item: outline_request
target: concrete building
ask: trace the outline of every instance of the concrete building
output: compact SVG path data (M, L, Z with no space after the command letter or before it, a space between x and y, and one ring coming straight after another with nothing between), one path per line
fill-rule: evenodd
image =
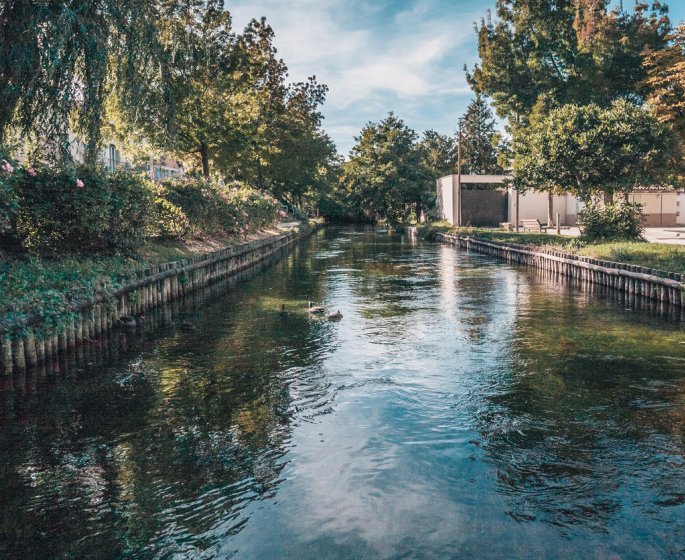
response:
M503 187L511 176L489 176L461 175L461 185L484 184L502 185L502 188L473 190L460 188L458 175L450 175L438 179L436 183L438 212L439 217L454 225L497 226L505 221L515 225L517 214L519 222L525 219L536 219L542 224L546 224L548 219L548 194L544 192L530 191L522 194L512 189ZM646 227L670 227L685 223L685 193L660 189L637 189L629 194L629 200L642 205ZM553 216L559 215L561 226L577 226L577 217L584 204L573 195L554 195L553 200Z

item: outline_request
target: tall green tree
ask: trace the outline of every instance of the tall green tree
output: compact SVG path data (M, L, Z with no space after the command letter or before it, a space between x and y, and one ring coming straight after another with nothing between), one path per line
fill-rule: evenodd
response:
M681 145L681 150L685 153L685 25L680 25L671 36L671 42L667 48L660 50L650 50L646 52L645 65L647 74L646 86L649 90L647 102L654 110L658 120L671 126Z
M445 135L440 134L433 130L427 130L423 134L418 146L421 153L422 162L432 176L437 179L438 178L455 172L455 168L457 159L457 143L455 138Z
M407 219L412 211L418 216L421 212L423 195L426 188L434 189L434 177L430 177L421 161L421 154L417 144L418 138L416 132L408 127L403 120L390 113L387 117L378 123L371 122L364 126L350 153L350 160L343 165L342 181L349 194L348 198L358 213L368 219L377 220L401 221Z
M632 12L611 8L610 0L497 0L495 21L489 18L478 27L478 48L481 61L467 77L476 91L492 98L499 115L508 118L512 125L526 121L535 106L545 97L556 105L596 103L605 106L618 97L639 101L647 94L644 86L645 70L643 66L645 48L660 50L666 45L670 27L665 4L655 1L650 4L636 3Z
M239 80L234 74L239 62L236 34L232 31L230 14L224 8L223 0L161 0L164 8L159 24L161 31L160 40L164 65L150 70L141 88L141 95L136 98L128 96L121 82L117 82L115 107L119 110L124 127L120 132L121 136L137 135L139 140L145 139L158 148L182 158L197 161L204 175L209 178L211 162L219 160L227 144L234 148L238 143L237 134L239 130L230 119L234 112L234 99L239 89Z
M462 172L470 174L500 174L502 169L498 162L498 145L501 140L501 136L496 129L496 123L489 107L484 97L477 93L475 97L470 103L461 121L462 147Z
M520 192L533 189L573 194L584 200L604 194L626 193L638 186L656 184L668 180L674 153L672 138L666 126L658 122L650 112L625 100L617 100L605 109L595 104L583 105L568 104L533 119L528 127L519 129L513 137L514 161L514 185Z
M49 2L31 2L24 0L6 0L0 4L0 149L13 129L40 137L41 144L47 144L51 152L63 158L69 158L68 131L71 126L86 143L86 162L94 163L100 145L107 89L117 80L120 88L130 98L139 100L140 88L149 70L164 67L164 62L159 49L159 33L160 5L158 1L140 2L133 0L56 0Z

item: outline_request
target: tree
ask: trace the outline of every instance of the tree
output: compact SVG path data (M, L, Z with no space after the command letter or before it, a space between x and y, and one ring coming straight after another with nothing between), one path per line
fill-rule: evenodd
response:
M462 138L462 172L470 174L499 174L503 171L498 162L498 153L497 146L500 141L500 136L496 131L496 123L484 97L477 93L475 99L471 101L463 117L461 130Z
M421 153L422 162L430 174L436 179L449 174L454 173L457 159L457 144L455 139L446 135L442 135L433 130L428 130L423 133L423 136L418 146Z
M622 98L640 101L644 95L644 49L660 50L666 45L670 24L666 16L667 8L659 2L652 2L650 11L647 3L636 3L632 14L619 10L609 10L609 0L497 0L497 21L484 20L478 29L478 45L481 61L467 77L476 91L491 97L500 116L508 118L511 125L524 124L534 108L544 96L556 106L567 103L579 104L596 103L606 107L613 99Z
M582 105L568 104L532 119L529 127L516 132L513 139L514 157L514 185L520 192L532 189L574 194L585 201L598 194L626 193L637 186L655 184L668 179L669 162L673 154L672 139L666 126L657 122L650 112L625 100L617 100L606 110L596 104Z
M160 9L157 1L58 0L51 2L28 2L24 0L8 0L0 4L0 137L1 149L12 129L17 129L25 135L32 134L40 138L42 144L48 144L49 151L63 159L69 159L68 129L70 125L86 142L86 161L93 164L98 153L104 116L106 90L117 80L120 90L133 99L137 99L146 72L164 65L158 47Z
M385 119L378 123L369 122L362 130L350 154L350 160L343 165L342 181L349 195L350 202L359 214L369 219L378 220L386 219L392 222L406 220L413 209L419 215L421 211L422 195L426 188L432 188L434 177L430 177L421 163L421 154L418 148L416 132L408 127L403 120L390 113Z
M646 55L645 64L647 75L645 83L650 92L647 99L648 103L654 110L659 122L670 124L678 136L681 145L685 146L685 25L680 25L671 36L672 42L667 48L660 50L649 50Z
M141 95L136 98L129 97L119 81L115 93L117 101L115 106L121 117L120 122L125 124L120 136L137 135L138 141L147 140L158 148L185 159L195 159L200 165L204 176L209 178L211 162L219 160L223 149L228 145L235 146L238 142L236 138L238 129L228 117L234 113L234 100L239 82L233 74L238 64L237 38L232 30L230 14L223 8L223 0L162 0L165 9L159 23L162 33L160 43L165 64L150 71L141 89Z

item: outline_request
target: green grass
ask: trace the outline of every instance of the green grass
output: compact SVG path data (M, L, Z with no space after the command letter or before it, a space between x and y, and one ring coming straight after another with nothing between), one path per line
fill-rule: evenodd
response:
M145 261L123 256L104 256L100 257L66 257L58 260L33 258L7 258L0 260L0 325L8 326L13 324L17 318L25 314L34 313L42 317L47 329L58 326L64 313L69 310L71 302L111 293L121 286L122 280L147 264Z
M523 232L519 233L485 228L455 228L444 222L440 222L422 227L422 235L429 237L433 234L441 232L457 233L495 242L541 247L606 260L625 263L663 271L685 274L685 247L675 245L641 242L609 242L583 245L578 239L541 233Z
M674 272L685 274L685 247L674 245L638 242L613 242L593 245L588 245L577 250L577 254L588 256L595 258L627 263L669 272Z
M0 255L0 328L14 325L18 319L27 314L35 314L41 317L48 333L70 317L68 313L74 301L92 298L99 295L108 296L126 283L127 278L153 265L176 261L244 242L243 237L230 237L187 241L151 241L133 255L63 255L53 258L41 258L34 256L17 257Z

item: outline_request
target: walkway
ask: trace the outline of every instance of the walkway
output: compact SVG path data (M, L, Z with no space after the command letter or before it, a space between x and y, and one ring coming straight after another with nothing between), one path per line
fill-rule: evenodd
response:
M653 228L646 228L644 234L648 242L655 243L685 245L685 227L679 226L673 226L675 227ZM561 234L565 236L574 237L580 235L579 229L576 227L569 227L571 228L561 230Z

